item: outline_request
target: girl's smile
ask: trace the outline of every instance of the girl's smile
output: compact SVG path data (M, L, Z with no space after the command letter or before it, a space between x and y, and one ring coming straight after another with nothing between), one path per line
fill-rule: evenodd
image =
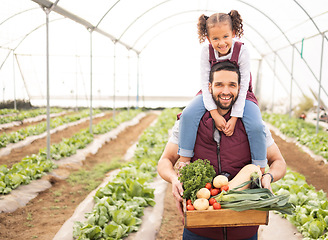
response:
M220 57L229 54L232 46L232 40L235 36L235 33L231 30L231 26L226 22L216 24L208 29L208 40L212 45L215 50L218 51Z

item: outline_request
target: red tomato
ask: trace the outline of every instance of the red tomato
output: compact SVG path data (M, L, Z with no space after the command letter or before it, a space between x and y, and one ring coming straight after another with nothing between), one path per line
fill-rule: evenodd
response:
M188 205L192 205L191 199L188 199L186 203Z
M187 205L187 207L186 207L188 211L196 210L195 209L193 205Z
M205 188L209 189L209 191L212 187L211 183L206 183Z
M215 195L219 194L219 189L215 188L214 188L210 190L211 196L215 196Z
M213 204L213 208L216 209L221 209L221 204L217 202Z
M209 204L212 205L217 202L215 198L210 198L209 200Z
M227 191L229 190L229 186L227 185L221 187L221 191L224 191L222 190Z

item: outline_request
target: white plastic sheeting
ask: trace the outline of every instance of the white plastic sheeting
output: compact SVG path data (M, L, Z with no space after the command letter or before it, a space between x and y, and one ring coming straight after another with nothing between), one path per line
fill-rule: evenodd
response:
M215 12L228 12L233 9L238 10L243 18L245 34L242 39L251 51L253 83L258 97L268 108L282 106L285 111L296 106L304 95L313 98L317 103L319 94L323 105L328 105L328 2L324 0L307 1L303 0L232 0L228 1L214 0L103 0L92 1L88 0L51 1L44 0L1 0L0 5L0 100L19 98L30 99L33 104L45 104L46 96L46 18L45 9L55 3L49 15L49 68L51 105L88 105L90 98L90 80L92 75L92 91L94 106L120 107L130 105L149 106L153 107L162 106L185 105L200 87L199 74L199 56L200 46L198 42L196 25L199 16L203 13L209 15ZM157 98L166 96L175 97L170 101Z

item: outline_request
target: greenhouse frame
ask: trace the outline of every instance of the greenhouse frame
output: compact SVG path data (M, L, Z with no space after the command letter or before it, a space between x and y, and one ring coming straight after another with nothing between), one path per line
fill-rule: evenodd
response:
M319 115L319 107L327 107L328 98L327 45L327 4L324 0L312 2L295 0L272 2L258 0L254 1L236 0L227 2L210 0L204 1L167 0L163 1L131 1L123 0L101 1L96 4L86 1L72 1L24 0L14 1L4 0L2 4L0 27L0 76L2 88L2 100L27 99L34 105L46 105L51 100L50 105L90 106L119 107L133 106L140 107L158 107L185 106L200 87L198 76L199 48L196 26L200 14L210 15L216 12L228 12L233 9L238 10L243 18L244 28L244 35L241 40L246 43L251 52L253 80L256 95L260 100L262 108L291 113L304 96L313 99ZM169 88L158 88L154 82L164 81ZM166 71L158 76L159 66L165 66ZM183 71L189 67L190 71Z

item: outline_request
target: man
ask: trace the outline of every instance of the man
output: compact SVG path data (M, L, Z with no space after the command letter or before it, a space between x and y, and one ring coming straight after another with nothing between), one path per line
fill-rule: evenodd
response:
M233 177L237 174L240 169L247 164L251 163L251 159L248 141L246 132L240 119L237 122L234 134L230 138L221 133L214 127L213 120L207 111L200 122L192 161L199 159L208 159L214 167L217 174L224 172L228 172ZM211 71L209 88L213 98L217 104L219 113L227 119L229 119L230 110L238 95L240 80L240 76L239 69L232 62L224 62L214 65ZM182 213L181 205L183 190L182 185L179 181L174 167L179 158L178 152L178 122L173 129L173 134L164 151L158 163L158 172L162 178L172 184L172 192L177 202L178 209ZM193 229L184 229L183 240L195 239L199 240L220 239L246 239L250 240L257 239L257 234L258 226L252 226L248 227L211 228ZM277 146L274 142L269 131L270 130L266 130L267 138L267 155L268 163L270 167L267 173L263 175L261 182L263 187L271 189L270 182L278 180L284 176L286 171L286 164Z

